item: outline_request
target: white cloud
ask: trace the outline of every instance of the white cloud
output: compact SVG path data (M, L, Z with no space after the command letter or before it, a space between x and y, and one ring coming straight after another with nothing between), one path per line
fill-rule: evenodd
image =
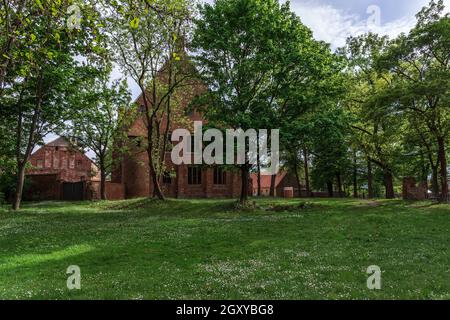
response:
M313 32L315 38L330 43L332 48L335 49L345 44L346 39L350 36L355 36L363 34L370 31L391 37L394 37L403 32L408 32L416 23L415 17L406 17L384 24L377 24L375 13L373 11L362 17L358 15L345 12L330 5L323 5L313 2L299 3L297 2L292 4L292 8L301 18L304 24L308 26ZM380 13L382 17L382 11Z

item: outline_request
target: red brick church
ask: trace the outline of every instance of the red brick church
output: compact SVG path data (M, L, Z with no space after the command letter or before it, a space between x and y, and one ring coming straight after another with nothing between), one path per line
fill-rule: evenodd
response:
M161 181L161 187L165 196L177 198L190 198L239 197L241 189L241 180L239 172L234 170L226 170L219 166L174 165L171 161L170 150L165 154L165 163L168 173L164 175ZM147 152L144 148L140 148L133 143L130 143L131 152L124 156L119 167L115 171L112 176L112 182L123 184L125 197L126 198L144 197L152 194L153 187L150 181ZM146 141L147 133L147 127L145 121L142 95L136 101L138 108L141 112L137 119L127 130L127 136L130 141ZM200 113L193 111L186 115L186 120L187 124L197 121L203 120ZM182 110L186 109L194 94L185 91L182 98ZM178 123L172 123L170 130L171 132L177 128L182 126ZM193 92L197 92L202 88L194 88ZM164 127L161 131L165 131Z

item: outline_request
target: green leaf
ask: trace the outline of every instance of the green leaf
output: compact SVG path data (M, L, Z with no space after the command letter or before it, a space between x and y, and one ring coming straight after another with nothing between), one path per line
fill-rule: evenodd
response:
M130 20L130 25L133 29L137 29L138 28L140 19L136 17L137 18L134 18L131 22Z
M41 1L39 0L35 0L35 2L39 7L41 10L44 10L44 8Z

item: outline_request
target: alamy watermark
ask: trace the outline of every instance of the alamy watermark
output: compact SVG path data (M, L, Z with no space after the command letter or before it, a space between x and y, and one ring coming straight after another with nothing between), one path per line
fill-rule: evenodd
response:
M66 283L68 289L71 290L77 289L77 290L81 289L81 271L79 266L75 265L72 265L67 268L66 273L67 274L69 274L69 276Z
M373 289L380 290L381 288L381 271L380 267L375 265L372 265L367 268L367 274L369 274L369 276L367 280L367 288L371 290L375 290Z
M188 129L176 129L172 134L171 142L180 142L172 149L171 156L172 162L176 165L186 164L207 165L217 164L218 165L241 165L245 164L254 165L258 164L258 158L261 166L261 173L265 175L274 175L278 173L280 165L279 162L279 129L274 129L270 130L266 129L250 129L245 131L241 129L226 129L224 139L223 132L217 129L208 129L203 134L203 126L201 121L194 121L194 133L193 137ZM270 153L268 149L269 134L270 132ZM204 142L209 143L203 148ZM224 153L224 141L225 143L225 156Z
M375 5L371 5L367 8L366 12L369 16L367 20L367 27L370 29L375 27L379 27L381 24L381 9L379 6Z
M70 6L69 6L67 10L67 14L69 15L68 19L66 20L66 24L68 29L71 30L77 29L77 30L81 29L81 18L82 20L81 14L81 10L79 6L75 4Z

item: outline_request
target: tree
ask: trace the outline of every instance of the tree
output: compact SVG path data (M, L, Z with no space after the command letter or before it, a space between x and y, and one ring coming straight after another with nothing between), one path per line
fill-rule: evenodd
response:
M77 142L85 148L87 148L95 154L94 162L100 170L100 196L102 200L106 200L106 190L105 186L106 178L111 172L116 164L113 157L113 152L117 161L123 151L120 147L123 143L126 137L123 128L128 126L134 117L131 110L127 109L129 102L129 95L126 82L116 81L110 85L109 78L110 73L109 69L97 76L87 80L85 84L78 94L74 97L77 102L79 107L72 120L65 129L63 135L68 136L75 137Z
M307 106L312 106L311 99L316 92L311 87L317 88L332 58L327 46L314 40L311 31L303 25L298 17L290 10L289 3L281 5L275 0L262 1L252 0L234 0L230 1L218 0L213 5L207 4L200 6L200 18L195 21L196 25L193 42L193 46L199 53L196 57L202 79L208 87L206 108L203 110L207 120L217 127L248 130L253 128L280 129L283 136L283 126L304 112ZM249 162L240 166L242 185L240 199L241 203L247 201Z
M8 45L3 47L5 54L2 58L1 87L2 92L0 96L2 107L0 118L13 118L14 126L14 154L16 165L16 191L13 209L19 209L21 201L26 167L33 148L40 143L45 135L59 126L68 119L75 106L70 104L68 97L76 91L81 79L88 75L88 69L75 59L76 55L94 56L102 52L98 45L101 37L97 34L95 25L96 13L90 6L83 6L85 17L80 23L79 28L72 29L67 26L67 9L70 2L46 1L20 1L8 3L2 10L2 28L8 31L1 39Z
M0 98L3 94L3 91L5 87L10 80L15 68L18 68L17 61L11 57L17 49L16 47L18 42L20 43L21 28L26 21L32 14L32 12L25 10L26 0L11 0L6 3L5 0L0 8L0 27L2 31L0 34Z
M377 165L383 170L385 191L386 198L394 198L394 160L398 151L397 145L400 133L398 129L403 119L390 111L390 103L380 98L385 92L392 80L386 72L379 71L376 66L377 59L386 48L387 38L378 36L374 34L369 34L349 39L345 48L340 49L340 53L347 58L348 64L347 71L350 79L347 84L349 89L347 97L344 102L348 113L353 117L350 125L353 130L353 139L365 153L369 161Z
M433 0L417 14L417 26L407 35L402 35L391 42L388 49L378 60L378 65L381 70L387 70L392 74L393 80L391 85L385 95L380 96L380 98L390 101L398 113L414 117L416 123L421 121L424 125L416 127L424 135L431 134L434 138L438 153L441 186L440 201L444 202L448 201L448 185L446 147L450 130L450 109L448 103L449 99L450 77L449 62L450 58L448 50L450 42L450 15L444 13L443 0L435 1ZM426 127L428 132L422 131Z
M348 126L343 111L338 108L332 108L313 115L311 133L312 138L313 168L312 175L315 185L319 187L325 185L327 186L329 196L333 198L333 182L336 182L337 189L339 197L343 195L343 177L350 166L349 155L349 149L346 143Z
M123 1L110 1L105 14L106 31L111 39L111 49L115 53L115 60L125 73L129 76L139 85L143 101L145 123L147 130L147 144L146 148L149 161L150 186L148 190L153 190L153 195L163 200L164 196L160 186L159 178L164 169L164 158L170 127L172 110L177 104L177 90L189 85L189 81L192 77L192 69L187 62L187 56L184 51L190 27L191 3L187 0L157 0L153 1L143 0L127 0Z

